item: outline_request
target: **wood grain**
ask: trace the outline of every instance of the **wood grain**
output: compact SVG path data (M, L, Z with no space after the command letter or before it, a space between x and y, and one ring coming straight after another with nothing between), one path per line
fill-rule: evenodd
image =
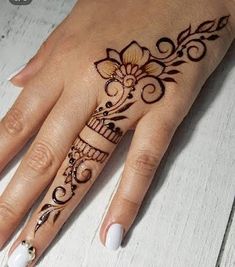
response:
M117 187L131 137L130 133L121 144L95 185L78 208L76 212L60 233L50 249L37 265L41 267L86 267L110 266L115 267L215 267L219 256L221 266L228 267L235 266L235 251L234 247L235 231L235 221L232 222L225 241L224 239L233 204L235 189L235 114L235 43L220 66L206 84L188 116L179 128L167 153L158 171L134 226L124 242L124 247L117 252L108 252L99 242L99 228L111 198ZM0 73L0 116L4 115L21 91L6 82L6 77L32 56L52 30L68 13L76 0L34 0L29 6L19 7L13 6L7 1L1 1L0 18ZM2 192L9 181L25 151L23 151L4 172L0 181L0 191ZM11 242L0 252L0 266L4 266Z

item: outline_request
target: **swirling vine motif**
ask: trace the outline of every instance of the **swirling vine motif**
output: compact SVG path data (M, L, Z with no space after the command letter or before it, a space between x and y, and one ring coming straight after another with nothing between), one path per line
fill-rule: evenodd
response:
M199 62L206 54L207 50L206 41L213 41L219 38L218 32L226 26L230 16L224 16L216 20L209 20L202 23L193 31L191 25L179 34L176 42L166 36L160 39L156 42L157 56L153 56L148 48L142 47L134 40L120 52L113 49L108 48L106 58L95 63L96 68L101 77L106 80L105 87L105 91L109 99L104 106L99 106L95 111L86 125L91 129L112 143L117 144L123 135L121 128L116 126L115 122L129 118L124 114L138 99L137 91L142 101L147 104L156 103L164 96L167 82L176 82L174 75L181 73L177 68L188 61ZM40 216L34 230L35 234L42 225L52 217L54 224L64 208L74 195L79 186L89 181L92 177L92 170L88 168L84 168L84 162L89 161L94 161L103 163L109 154L94 147L78 137L71 148L68 154L68 166L63 174L66 177L63 185L56 187L52 194L52 199L55 204L45 204L40 211ZM116 99L111 101L110 99Z
M122 133L121 129L115 125L116 121L127 119L122 113L131 107L140 98L135 93L140 91L140 97L143 102L147 104L151 104L158 101L164 96L167 82L176 82L174 76L182 72L177 68L188 61L197 62L201 60L206 55L207 49L206 42L215 40L220 37L217 33L227 25L230 16L224 16L219 19L204 21L193 31L191 25L186 29L179 33L176 42L166 36L160 39L156 42L157 56L152 55L150 50L145 47L141 47L136 41L133 41L119 52L116 50L108 48L106 51L107 57L95 63L96 68L101 77L106 80L105 91L108 97L116 99L113 101L109 101L103 106L99 106L91 118L86 125L108 140L116 144L121 139Z
M58 186L53 190L52 197L54 204L46 204L41 208L40 213L42 213L38 220L34 230L35 234L42 225L51 217L53 218L53 223L55 223L64 208L71 198L75 195L75 191L78 189L79 185L83 184L89 181L92 177L92 170L89 168L84 168L83 162L88 161L95 161L101 163L105 161L108 156L108 153L102 151L92 146L79 137L78 137L72 146L67 156L69 165L66 169L63 174L66 178L63 186Z

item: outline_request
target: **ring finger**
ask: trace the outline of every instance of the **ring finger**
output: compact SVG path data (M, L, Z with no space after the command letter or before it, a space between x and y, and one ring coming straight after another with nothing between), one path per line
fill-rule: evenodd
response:
M64 93L59 100L51 112L30 148L21 163L14 176L0 198L0 229L2 234L0 239L0 243L2 246L14 230L33 203L49 183L61 164L69 148L77 133L85 123L85 119L88 115L89 111L84 108L83 100L81 103L72 99L70 95ZM70 100L70 106L64 105ZM78 113L80 119L76 119ZM31 188L26 193L27 188ZM92 102L91 104L91 111L92 109ZM67 131L64 129L70 129Z
M54 66L49 64L41 70L39 74L29 81L11 108L4 117L0 123L0 148L1 152L0 165L0 171L2 171L6 164L10 161L29 139L31 137L35 134L58 99L63 88L62 80L55 76L54 71Z

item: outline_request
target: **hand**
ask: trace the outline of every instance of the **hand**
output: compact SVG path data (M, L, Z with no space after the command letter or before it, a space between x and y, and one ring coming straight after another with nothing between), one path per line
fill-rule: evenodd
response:
M9 267L34 265L61 227L89 189L95 180L123 135L130 129L136 129L118 190L112 201L100 231L101 242L109 248L116 249L119 245L133 223L143 199L150 185L155 171L170 142L175 130L186 115L206 79L220 62L234 38L235 30L234 3L228 2L206 0L188 2L154 1L126 1L121 6L119 1L84 1L80 0L71 13L49 38L25 69L12 79L13 84L25 87L16 102L3 119L0 128L1 165L2 169L32 135L40 129L33 143L0 200L0 243L3 245L43 190L52 182L47 194L14 244L10 253Z

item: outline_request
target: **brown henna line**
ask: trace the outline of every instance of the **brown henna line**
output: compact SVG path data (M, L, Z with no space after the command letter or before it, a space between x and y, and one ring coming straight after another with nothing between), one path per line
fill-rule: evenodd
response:
M101 77L106 80L104 89L107 95L110 99L103 105L99 106L92 115L86 125L91 129L112 143L117 144L121 139L123 132L120 127L116 126L116 121L121 121L128 118L124 113L133 106L138 100L137 92L144 103L149 104L158 102L164 96L167 82L176 82L174 75L181 73L177 68L188 61L198 62L205 57L207 50L206 42L215 40L219 38L217 32L221 30L228 24L229 16L224 16L216 20L209 20L202 23L193 31L191 25L179 34L176 42L167 37L160 38L156 44L157 51L159 55L155 57L146 47L142 47L135 41L132 42L119 52L111 48L106 49L107 57L95 63L96 68ZM35 227L35 234L42 225L51 217L55 224L65 206L73 197L78 187L87 182L92 178L92 170L88 168L81 170L83 163L87 161L94 161L102 164L110 154L94 147L78 137L75 141L68 154L69 165L63 174L66 177L63 185L56 187L52 194L52 199L55 204L45 204L40 211L40 216Z
M92 146L86 142L79 136L75 141L70 150L67 157L68 158L69 166L65 170L63 174L66 177L63 186L58 186L53 190L52 197L54 204L46 204L41 208L40 213L42 213L37 222L34 232L35 234L42 225L51 217L54 224L60 215L62 210L66 207L66 204L74 197L75 193L79 186L88 182L92 177L92 169L88 168L83 170L82 167L83 163L87 161L94 161L99 163L103 163L107 158L109 154L99 149Z
M147 47L142 47L135 41L132 42L119 52L110 48L106 49L107 57L95 63L96 68L101 77L106 80L105 89L107 96L119 98L114 104L109 100L104 106L100 106L95 112L87 124L87 126L115 144L120 140L123 133L116 125L116 121L127 119L127 116L121 114L132 106L138 99L138 95L133 102L136 92L140 92L140 97L144 103L151 104L159 101L165 94L166 83L171 82L176 82L174 75L181 73L177 68L188 60L194 62L202 60L207 53L206 41L213 41L220 37L217 32L224 28L228 22L229 16L224 16L216 20L209 20L202 23L193 31L191 25L179 34L176 42L167 37L160 38L156 44L157 51L160 56L154 56Z

